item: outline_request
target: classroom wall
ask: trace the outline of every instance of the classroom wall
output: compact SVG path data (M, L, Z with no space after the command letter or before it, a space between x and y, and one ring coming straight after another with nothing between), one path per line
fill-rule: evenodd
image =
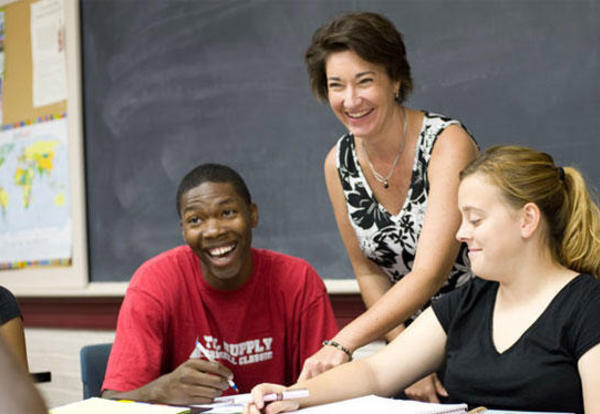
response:
M49 408L81 400L83 396L80 368L79 350L85 345L97 343L110 342L114 341L114 330L89 330L45 328L25 328L29 364L31 372L50 371L52 376L51 382L37 384L38 388L44 397Z

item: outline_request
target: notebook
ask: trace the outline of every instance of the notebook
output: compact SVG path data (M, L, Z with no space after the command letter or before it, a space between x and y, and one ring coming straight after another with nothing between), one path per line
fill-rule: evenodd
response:
M370 412L380 414L463 414L467 412L467 404L444 404L428 403L409 400L400 400L381 397L374 395L367 395L369 396L360 397L322 405L301 409L296 412L299 414L318 414L322 413L333 414L349 414Z
M83 413L88 414L100 413L104 414L108 413L113 414L133 414L137 413L142 414L177 414L189 412L189 408L183 407L178 407L163 405L156 405L144 403L132 402L124 402L98 398L90 398L85 400L57 407L49 410L49 414L79 414Z

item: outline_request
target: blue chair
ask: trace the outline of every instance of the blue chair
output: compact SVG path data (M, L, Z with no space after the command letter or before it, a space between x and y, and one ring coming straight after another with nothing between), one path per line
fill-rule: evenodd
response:
M83 385L83 398L100 397L101 392L101 388L104 378L109 355L112 347L112 343L87 345L81 348L80 352L81 370L81 377Z

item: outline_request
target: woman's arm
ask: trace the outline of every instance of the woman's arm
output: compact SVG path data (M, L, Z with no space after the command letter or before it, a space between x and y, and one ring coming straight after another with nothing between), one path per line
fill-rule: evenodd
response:
M359 286L362 298L367 308L369 308L381 298L393 285L388 276L372 261L367 258L359 247L355 232L349 221L347 206L341 184L336 164L337 150L335 146L329 153L325 161L325 178L329 196L340 235L347 252L356 278ZM403 329L403 325L399 328L395 328L385 336L388 341L393 340Z
M432 297L444 283L455 260L460 246L455 237L460 221L460 216L457 206L457 196L459 180L459 173L477 154L477 150L470 136L460 126L449 126L439 137L433 151L428 170L430 185L429 198L423 227L419 240L412 271L405 276L384 294L372 307L341 330L333 339L353 351L357 348L381 337L391 329L408 318ZM325 347L306 361L303 375L308 367L313 374L319 368L325 368L347 360L340 351L332 347ZM353 264L357 254L353 248L348 252ZM344 241L350 237L341 228L340 232ZM332 192L332 203L341 203L344 201L334 201L336 193ZM328 177L328 188L332 186ZM309 378L308 374L300 377Z
M43 414L47 413L44 401L32 381L27 371L23 369L22 363L16 360L6 345L5 340L0 340L0 400L2 405L1 412L16 413Z
M307 388L311 396L298 401L283 401L270 404L266 407L266 413L270 414L297 409L299 403L303 406L317 405L370 394L392 396L409 384L440 367L445 359L446 335L432 309L428 308L400 335L390 344L370 357L344 364L306 381L296 384L291 388ZM271 384L261 384L252 390L255 406L251 406L246 412L256 413L263 407L262 398L265 393L282 391L283 387Z
M327 188L340 236L348 254L351 264L359 286L361 295L365 304L369 308L381 298L392 285L387 275L374 263L367 258L360 249L354 230L349 222L346 204L336 164L337 147L335 145L326 157L324 168ZM348 357L342 351L330 346L323 348L305 361L303 368L298 380L305 380L335 366L347 361ZM393 339L402 328L395 331L390 332L388 340Z
M28 365L24 332L24 330L21 317L17 316L0 326L0 337L2 337L7 348L11 353L22 365L27 372L28 370Z
M578 369L582 384L583 397L584 403L584 410L586 414L596 414L600 413L600 393L597 392L600 388L600 344L597 344L586 352L578 361Z

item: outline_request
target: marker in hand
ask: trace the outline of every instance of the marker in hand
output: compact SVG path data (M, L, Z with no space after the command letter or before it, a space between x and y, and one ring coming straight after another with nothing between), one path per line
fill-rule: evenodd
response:
M196 338L195 347L191 354L189 358L199 358L202 354L207 360L215 362L215 359L211 357L210 353L204 347L198 340L198 338ZM238 393L240 392L238 388L232 379L228 379L228 382L231 388L232 388Z
M265 394L263 397L264 402L280 401L285 400L305 398L309 396L309 389L301 388L299 389L287 390L282 392ZM253 402L253 396L250 394L242 394L238 395L219 397L215 398L213 402L217 403L240 404L245 404Z

